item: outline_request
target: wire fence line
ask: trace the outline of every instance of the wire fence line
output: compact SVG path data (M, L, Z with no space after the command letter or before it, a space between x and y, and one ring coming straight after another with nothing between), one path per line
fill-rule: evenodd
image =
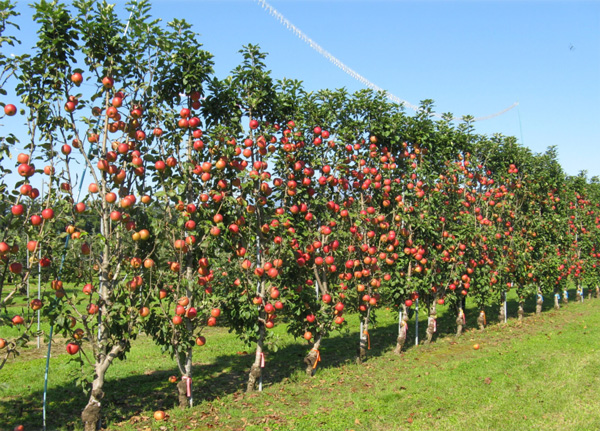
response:
M393 102L400 104L415 111L420 111L420 107L405 100L393 94L373 83L363 76L345 64L340 60L322 47L286 18L265 0L255 0L265 10L289 30L307 44L314 50L351 77L372 90L385 93L386 97ZM471 121L481 121L490 119L501 115L516 107L520 103L516 102L510 106L498 112L485 116L475 118ZM441 119L442 115L438 113L433 113L433 115ZM462 120L462 117L453 117L452 119L456 121Z

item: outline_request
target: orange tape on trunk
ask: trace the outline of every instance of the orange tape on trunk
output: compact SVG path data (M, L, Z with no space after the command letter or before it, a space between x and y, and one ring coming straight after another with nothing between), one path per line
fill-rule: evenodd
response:
M313 369L317 369L316 368L318 364L321 360L321 358L320 351L317 349L314 350L317 352L317 357L313 365Z

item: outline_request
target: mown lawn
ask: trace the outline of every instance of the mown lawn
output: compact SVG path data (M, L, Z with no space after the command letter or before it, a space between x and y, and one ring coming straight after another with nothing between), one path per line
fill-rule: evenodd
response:
M184 411L176 409L175 386L167 378L177 373L173 361L146 337L137 339L127 361L115 363L109 372L104 403L105 428L119 430L173 430L200 429L235 430L442 430L470 429L479 430L600 430L600 402L596 392L600 378L597 371L600 367L600 300L587 300L582 304L571 303L559 311L547 310L540 316L528 315L522 324L511 318L506 326L493 321L497 311L490 310L491 325L483 332L471 330L458 340L452 335L451 316L445 306L440 313L438 337L431 346L411 346L400 356L392 355L398 323L393 313L379 310L377 327L371 331L370 358L360 366L354 360L358 336L355 319L350 316L349 329L326 341L321 351L322 360L313 379L305 376L301 361L309 345L286 335L284 324L276 327L280 349L267 355L263 393L243 394L246 373L252 361L252 350L222 328L209 328L206 346L196 349L194 389L196 408ZM20 422L29 430L41 429L42 392L46 349L31 348L0 370L0 429L12 430ZM51 361L48 397L48 430L77 429L79 414L85 402L74 382L79 369L64 352L64 340L55 339L54 354ZM166 409L169 417L163 422L155 422L152 416L156 409ZM473 309L468 324L474 328L476 314ZM516 304L511 300L509 314L515 316ZM545 310L552 305L546 300ZM479 350L472 349L477 342Z

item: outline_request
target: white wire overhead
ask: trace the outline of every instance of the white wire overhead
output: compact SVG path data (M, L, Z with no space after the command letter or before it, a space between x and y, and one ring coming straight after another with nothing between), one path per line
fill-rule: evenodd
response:
M416 111L420 110L420 107L398 97L394 95L373 83L345 64L322 47L316 42L309 37L301 30L288 20L265 0L256 0L262 8L284 25L288 29L306 43L314 50L320 54L344 72L367 87L376 91L384 92L388 99L394 102L402 105ZM476 118L472 121L483 121L504 114L515 107L520 103L516 102L514 104L496 113L481 117ZM434 112L434 116L441 118L442 115ZM453 117L453 120L462 120L462 118Z

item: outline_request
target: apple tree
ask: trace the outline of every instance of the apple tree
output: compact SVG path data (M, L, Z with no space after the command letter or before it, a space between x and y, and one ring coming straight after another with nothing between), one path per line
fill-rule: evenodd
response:
M297 337L301 337L313 343L310 351L304 359L307 374L312 376L320 358L320 348L324 339L332 330L341 328L345 320L343 316L346 285L342 277L344 250L342 246L348 240L348 212L344 207L344 197L349 187L346 179L343 175L345 157L343 147L338 144L328 130L318 126L303 127L295 122L288 124L288 139L283 143L282 152L277 153L274 169L277 176L273 181L275 198L282 205L275 211L288 232L280 239L286 248L291 263L285 266L282 277L288 288L286 295L286 315L290 318L287 331Z
M53 269L57 276L50 284L59 293L44 310L55 329L69 340L67 351L81 363L83 374L79 381L90 397L81 417L86 429L96 429L100 419L106 372L115 359L124 359L145 318L143 310L153 292L153 259L168 252L161 249L172 245L153 233L151 218L161 216L160 208L147 207L157 185L152 178L146 178L146 159L153 157L152 147L156 142L151 134L159 107L157 65L176 60L164 49L172 45L172 34L162 30L149 14L150 7L147 1L129 3L126 8L132 18L126 23L120 20L113 5L86 0L71 4L39 2L35 4L34 20L39 27L38 38L32 55L24 60L19 72L17 91L27 112L31 139L40 149L42 160L48 164L48 174L52 176L52 187L46 206L56 203L55 213L70 239L63 272ZM66 295L61 289L60 274L69 275L75 291ZM51 265L59 266L61 250L54 248ZM86 195L80 199L83 175L89 182Z
M276 323L276 315L284 303L278 299L280 290L278 285L285 249L278 239L282 237L286 228L279 220L275 209L280 205L274 200L271 172L276 153L282 151L279 141L289 139L279 125L283 116L278 104L277 88L264 63L265 55L255 45L247 45L242 51L243 61L224 82L212 81L208 88L216 90L207 100L208 119L221 143L222 151L227 152L223 159L231 173L230 180L223 184L222 217L214 221L214 232L222 243L222 250L226 255L227 265L214 281L215 291L222 300L222 312L229 326L248 344L256 343L254 361L250 369L247 391L253 391L259 386L265 362L265 351L271 340L268 331ZM248 118L248 127L244 128L241 123L220 119L219 112L228 113L220 109L233 106L237 107L234 119Z
M175 358L182 378L178 386L180 407L192 405L192 370L193 348L206 342L200 331L207 325L215 325L219 309L211 310L214 302L210 284L213 277L212 265L216 263L220 246L211 228L214 218L220 216L227 179L224 160L232 154L218 139L207 135L203 129L201 101L205 94L204 87L212 72L212 55L201 49L197 36L183 19L168 23L157 48L168 55L157 56L154 74L159 77L148 90L153 96L152 102L146 109L145 125L153 132L148 134L141 148L143 156L137 158L140 168L147 167L144 190L150 193L147 218L148 228L156 244L150 261L143 261L151 269L152 275L149 292L140 305L144 329L162 348ZM138 264L144 256L137 256Z

